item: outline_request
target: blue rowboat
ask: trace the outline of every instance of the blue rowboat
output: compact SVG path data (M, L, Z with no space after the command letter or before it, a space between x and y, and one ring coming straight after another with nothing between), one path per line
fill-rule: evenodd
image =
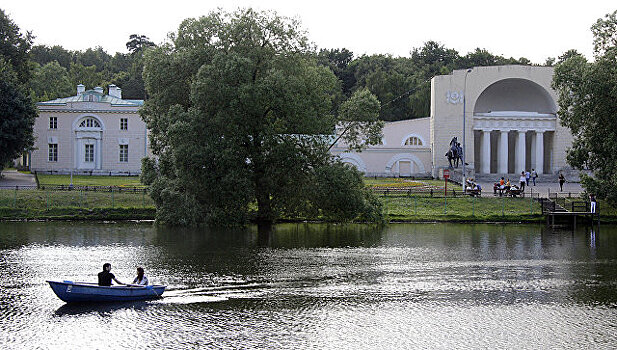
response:
M56 295L62 300L66 302L110 302L133 301L143 300L156 298L160 298L167 286L161 285L136 286L128 285L100 286L94 283L65 281L61 282L55 281L47 281Z

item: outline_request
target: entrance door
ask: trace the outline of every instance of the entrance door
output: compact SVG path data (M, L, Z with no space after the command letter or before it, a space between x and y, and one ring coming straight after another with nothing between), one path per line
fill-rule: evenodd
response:
M412 168L411 162L409 161L399 161L399 176L411 176Z
M81 139L79 143L80 143L79 150L79 169L96 169L96 141L93 139Z

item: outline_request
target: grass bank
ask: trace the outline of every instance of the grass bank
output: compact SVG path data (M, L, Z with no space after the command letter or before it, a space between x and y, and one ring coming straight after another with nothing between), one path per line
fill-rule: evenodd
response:
M48 209L18 208L0 207L0 220L56 220L60 221L64 220L69 221L115 221L138 220L153 220L155 216L155 208L91 208L59 207Z
M32 190L0 190L0 207L16 209L47 210L58 208L92 209L97 208L154 208L154 204L151 198L144 192L139 193L110 191L106 192L81 191L77 190L69 191L55 191L34 189Z
M394 188L412 188L416 190L434 189L436 197L429 196L426 191L418 194L381 195L377 196L383 204L386 220L390 222L543 222L540 204L528 197L522 198L494 197L475 198L471 197L443 197L443 181L423 180L368 178L364 180L368 187L377 189L381 187ZM139 220L154 219L156 214L153 201L146 193L117 192L113 191L99 192L74 190L70 191L35 190L0 190L0 220ZM140 185L137 177L103 176L74 176L73 181L75 185L94 186L127 186L131 187ZM617 223L617 209L607 203L600 201L598 207L603 222ZM68 185L71 177L63 175L39 175L39 182L51 185ZM284 221L301 221L301 218L288 218ZM581 199L564 199L564 205L573 200Z
M73 175L72 178L73 185L78 186L105 186L132 187L142 188L146 186L141 184L138 176L97 176L77 175ZM59 175L37 174L38 182L40 186L51 185L63 185L68 186L71 182L71 175Z
M479 222L541 222L544 218L541 213L541 208L539 203L528 198L487 198L459 197L455 198L447 197L435 198L415 196L403 196L401 197L381 197L387 220L391 222L417 222L450 221Z

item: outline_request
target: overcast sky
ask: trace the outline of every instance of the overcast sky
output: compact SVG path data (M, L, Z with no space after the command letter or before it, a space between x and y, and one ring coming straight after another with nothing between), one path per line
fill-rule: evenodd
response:
M30 31L36 36L35 44L58 45L71 50L83 50L90 47L102 46L108 53L127 52L125 45L130 34L136 33L146 35L157 44L163 42L169 32L175 31L183 19L205 15L218 7L228 10L244 7L275 10L280 15L299 18L312 41L320 48L348 48L357 56L364 54L390 54L394 56L408 56L413 47L421 47L427 40L435 40L464 54L478 47L487 49L491 53L515 58L526 57L535 63L543 63L547 57L555 57L572 48L592 58L592 36L589 28L598 18L617 10L617 0L559 1L548 0L490 1L430 1L354 1L318 0L297 2L290 0L230 0L226 1L214 0L190 1L183 0L63 1L0 0L0 6L21 29Z

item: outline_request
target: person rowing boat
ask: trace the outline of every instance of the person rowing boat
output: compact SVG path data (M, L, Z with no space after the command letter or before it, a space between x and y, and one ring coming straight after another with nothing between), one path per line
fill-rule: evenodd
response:
M111 270L111 264L106 262L103 266L103 271L98 273L98 285L101 286L111 286L112 282L112 280L121 285L125 285L127 284L121 282L115 278L115 275L110 272Z

